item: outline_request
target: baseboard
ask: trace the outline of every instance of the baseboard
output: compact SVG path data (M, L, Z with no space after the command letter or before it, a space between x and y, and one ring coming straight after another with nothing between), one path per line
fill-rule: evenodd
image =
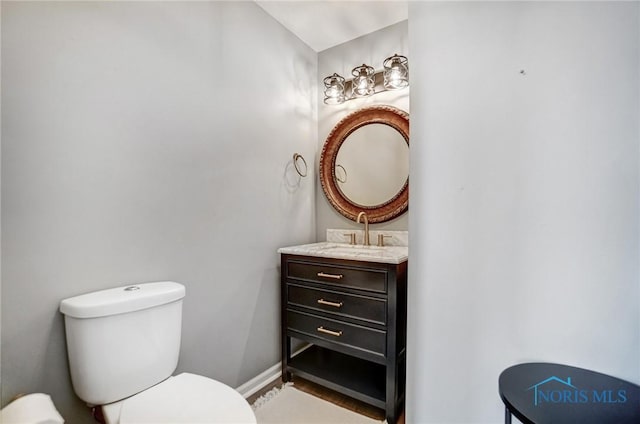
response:
M277 379L281 377L281 372L282 362L280 361L255 377L236 388L235 390L239 392L245 399L249 397L265 387ZM312 345L305 345L294 353L291 356L295 356L311 346Z
M254 394L274 381L281 376L281 363L279 363L274 365L257 376L248 381L235 389L245 398L247 398Z

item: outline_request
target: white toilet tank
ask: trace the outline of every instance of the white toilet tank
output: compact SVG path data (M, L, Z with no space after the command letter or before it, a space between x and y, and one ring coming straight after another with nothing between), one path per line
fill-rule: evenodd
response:
M153 282L110 289L86 294L63 300L60 305L60 311L64 314L69 365L74 390L79 397L90 405L101 405L124 399L148 388L171 376L178 363L181 335L182 305L186 287L176 282Z

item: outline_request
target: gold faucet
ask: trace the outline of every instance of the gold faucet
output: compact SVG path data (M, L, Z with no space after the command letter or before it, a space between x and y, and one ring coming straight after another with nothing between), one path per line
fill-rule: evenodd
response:
M370 244L369 229L369 225L368 218L365 212L363 211L358 214L357 218L356 223L360 223L361 216L362 217L364 217L364 236L363 245L365 246L369 246Z

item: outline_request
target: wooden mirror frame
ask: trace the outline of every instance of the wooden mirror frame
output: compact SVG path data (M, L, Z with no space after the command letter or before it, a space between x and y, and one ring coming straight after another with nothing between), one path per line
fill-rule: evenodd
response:
M341 214L347 218L355 221L359 213L363 211L366 213L370 223L378 223L388 221L402 214L408 210L408 177L400 191L384 203L372 206L365 206L357 204L346 198L338 186L335 173L336 161L339 149L350 134L362 126L375 123L384 124L392 127L401 134L409 147L409 114L392 106L380 105L360 109L348 115L338 122L325 141L319 161L319 175L322 188L331 205Z

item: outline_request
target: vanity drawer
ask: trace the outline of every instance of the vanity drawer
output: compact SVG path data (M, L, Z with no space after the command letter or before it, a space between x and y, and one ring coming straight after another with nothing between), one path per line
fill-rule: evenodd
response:
M287 311L287 319L288 329L334 343L339 344L385 356L386 354L386 332L347 323L335 320L295 311Z
M332 290L327 290L297 286L298 285L288 284L288 303L290 304L323 311L340 316L350 317L382 325L386 325L386 309L387 305L384 299L348 294Z
M353 268L327 263L307 263L290 260L286 270L288 278L297 279L339 286L359 289L383 293L386 293L387 287L387 272L383 269L369 269Z

